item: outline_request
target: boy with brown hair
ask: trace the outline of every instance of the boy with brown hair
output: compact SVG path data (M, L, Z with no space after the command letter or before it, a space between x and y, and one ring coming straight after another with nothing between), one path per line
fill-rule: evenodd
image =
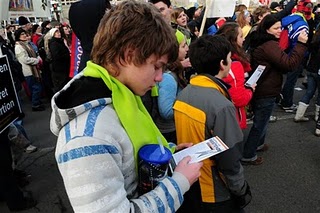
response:
M172 177L167 177L160 181L157 187L149 192L138 196L137 192L138 178L138 152L141 147L148 144L157 144L159 138L165 146L170 148L167 142L157 128L143 105L140 97L153 87L157 82L162 80L163 67L177 58L178 47L172 29L165 22L156 8L147 3L140 3L133 1L125 1L108 11L102 19L94 40L92 55L92 61L88 62L86 68L53 97L52 104L51 131L58 136L58 140L55 155L71 204L75 212L175 212L183 202L183 195L196 180L200 174L201 163L189 164L190 157L186 158L180 162L173 173Z
M243 139L243 135L236 118L236 111L228 92L229 85L225 84L221 79L228 75L232 61L231 60L231 45L223 36L216 36L204 35L192 43L189 50L189 55L192 66L196 69L198 75L192 78L189 85L179 93L176 103L174 105L174 113L177 136L177 143L179 144L191 141L196 144L217 135L225 142L229 149L209 159L204 160L200 178L185 195L185 201L178 212L208 213L217 212L242 212L244 207L251 201L251 194L249 186L244 177L243 168L240 162L241 156L241 148Z

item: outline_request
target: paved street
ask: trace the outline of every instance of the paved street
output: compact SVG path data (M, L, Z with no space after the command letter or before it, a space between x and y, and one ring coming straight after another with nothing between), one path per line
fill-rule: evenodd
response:
M252 202L246 209L246 213L287 213L299 212L312 213L320 212L320 138L314 136L315 122L312 120L306 123L293 123L293 114L285 113L277 106L274 114L278 116L278 121L274 123L270 123L266 142L270 145L270 150L262 154L265 160L263 164L259 166L245 166L245 175L251 187L253 198ZM20 162L18 167L29 172L32 176L30 179L31 183L25 189L31 190L38 201L38 205L34 208L24 212L28 213L44 212L49 213L72 212L71 208L64 189L63 184L55 163L54 156L54 148L56 140L55 136L49 131L50 103L46 103L47 109L43 112L31 112L30 102L25 99L23 105L26 115L24 120L26 129L32 142L35 146L39 147L39 151L32 154L25 154L23 162ZM314 103L312 102L306 113L311 118L313 119ZM304 94L305 90L295 92L295 100L297 104L300 97ZM4 204L0 202L0 212L9 212ZM299 82L296 86L300 86Z

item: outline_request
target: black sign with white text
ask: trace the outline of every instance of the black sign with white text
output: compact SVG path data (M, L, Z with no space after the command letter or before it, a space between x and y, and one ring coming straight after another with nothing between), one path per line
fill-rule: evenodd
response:
M21 108L19 103L17 94L14 85L14 83L9 63L7 57L8 56L3 56L1 57L0 58L0 133L4 130L14 121L18 118L21 112Z

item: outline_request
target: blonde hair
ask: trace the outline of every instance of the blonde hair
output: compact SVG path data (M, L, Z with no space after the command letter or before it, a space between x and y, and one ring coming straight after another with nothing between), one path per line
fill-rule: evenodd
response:
M237 16L237 19L236 20L240 27L242 28L247 25L249 24L247 23L246 19L249 15L250 17L250 15L249 11L245 10L244 10L240 12L239 12Z

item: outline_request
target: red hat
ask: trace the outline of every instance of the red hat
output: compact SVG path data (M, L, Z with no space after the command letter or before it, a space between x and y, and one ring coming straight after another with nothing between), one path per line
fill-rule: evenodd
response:
M311 19L312 9L313 9L313 5L311 1L312 0L300 0L297 5L297 12L299 12L303 13L305 17L307 20Z

